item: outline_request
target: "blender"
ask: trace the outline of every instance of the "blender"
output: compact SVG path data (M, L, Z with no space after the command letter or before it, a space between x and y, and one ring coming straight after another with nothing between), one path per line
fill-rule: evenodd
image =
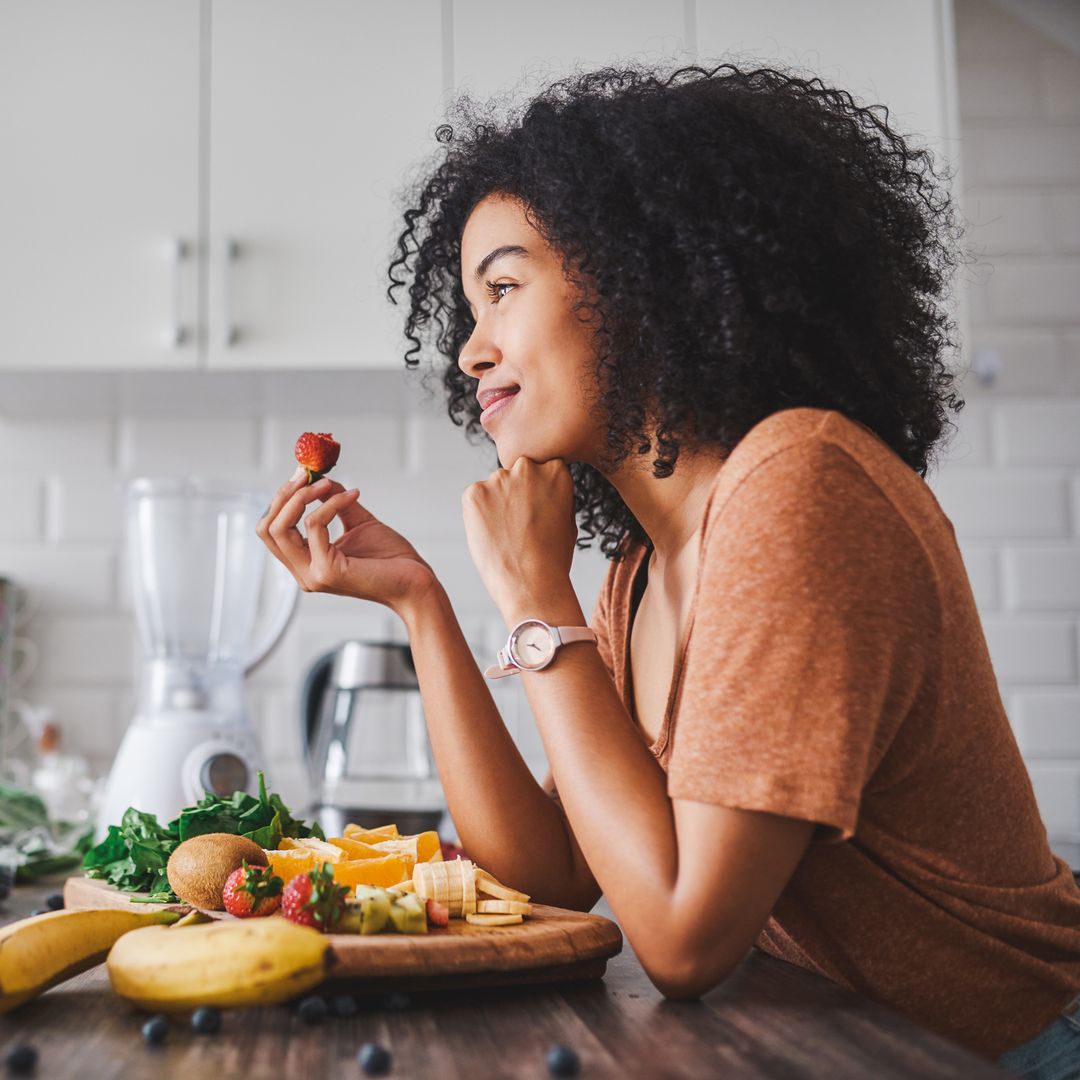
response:
M266 574L268 552L255 530L269 503L270 494L242 490L223 482L186 477L165 479L137 478L127 483L124 495L125 531L135 613L142 653L135 717L126 732L110 772L98 819L98 836L104 836L109 824L118 824L128 807L155 814L163 825L209 792L221 796L253 788L261 761L260 747L244 706L244 678L267 658L283 635L294 612L300 591L294 579L276 559ZM261 630L255 633L260 606L263 614Z

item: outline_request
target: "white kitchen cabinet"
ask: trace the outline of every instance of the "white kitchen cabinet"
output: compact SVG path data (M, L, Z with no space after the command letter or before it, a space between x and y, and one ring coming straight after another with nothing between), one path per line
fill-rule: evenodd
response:
M434 150L443 86L441 0L380 5L352 0L179 0L165 4L139 0L0 0L0 136L6 161L0 176L0 369L294 369L404 366L403 315L386 300L387 270L401 214L392 201L409 167Z
M407 3L364 3L353 0L230 0L212 5L211 118L209 137L209 367L213 369L272 369L404 367L402 289L396 290L397 308L386 299L387 271L402 216L394 200L409 168L439 148L433 135L440 119L443 84L441 0L411 0Z
M153 3L139 0L0 0L0 369L194 368L198 223L199 6L197 2ZM178 244L186 247L187 259L175 262Z

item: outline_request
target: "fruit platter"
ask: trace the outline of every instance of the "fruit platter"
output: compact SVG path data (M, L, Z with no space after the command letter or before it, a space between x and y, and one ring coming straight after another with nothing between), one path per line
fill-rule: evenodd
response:
M251 851L227 834L206 834L181 843L170 857L177 903L136 903L146 898L86 877L69 877L64 889L65 913L107 913L176 919L124 934L112 947L107 960L110 980L116 993L153 1012L192 1008L195 1000L226 1005L284 1000L322 983L348 984L350 991L417 990L602 978L608 958L622 950L622 933L610 919L531 902L527 894L511 888L468 859L445 860L435 832L403 837L392 824L369 830L350 824L342 837L283 839L281 849ZM206 985L204 972L229 957L217 999ZM201 971L190 1000L180 994L185 972ZM265 971L272 986L260 986L257 973Z
M603 917L540 904L467 858L446 859L437 832L402 835L393 823L374 828L346 825L341 836L326 838L292 818L277 796L267 794L261 776L259 797L240 792L222 801L209 796L165 827L133 809L85 859L87 875L68 878L62 907L0 928L0 1013L105 960L112 991L150 1012L182 1012L209 1005L227 1007L279 1003L321 986L349 992L432 990L600 978L623 944L619 926Z

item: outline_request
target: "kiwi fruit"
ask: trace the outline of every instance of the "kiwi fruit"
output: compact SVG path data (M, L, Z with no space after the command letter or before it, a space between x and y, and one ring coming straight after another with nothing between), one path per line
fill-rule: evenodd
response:
M251 865L268 866L268 861L264 850L251 839L227 833L208 833L185 840L172 852L167 865L167 875L171 888L182 901L204 910L224 910L222 892L228 878L245 860Z

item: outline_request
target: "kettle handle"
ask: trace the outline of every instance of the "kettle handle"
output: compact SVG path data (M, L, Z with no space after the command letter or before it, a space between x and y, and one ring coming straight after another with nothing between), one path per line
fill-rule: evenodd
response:
M245 675L249 675L267 658L284 634L296 609L300 591L296 580L283 564L274 559L271 568L271 579L277 594L271 615L264 625L261 635L251 644L244 668Z

